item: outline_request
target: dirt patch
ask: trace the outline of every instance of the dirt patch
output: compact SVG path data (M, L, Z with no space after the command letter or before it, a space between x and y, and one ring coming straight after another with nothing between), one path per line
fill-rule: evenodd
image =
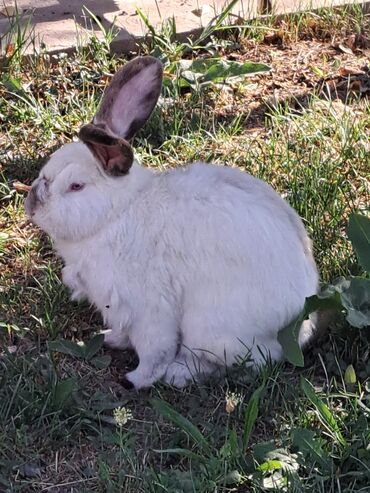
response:
M370 97L370 73L368 64L370 53L368 49L350 53L342 51L337 45L317 40L304 40L286 44L270 44L268 37L267 42L260 44L246 39L240 52L228 54L229 58L241 61L251 61L268 64L271 68L271 73L249 77L249 83L233 90L225 89L217 100L214 111L221 117L231 117L241 113L249 114L245 126L247 131L257 134L265 128L266 116L271 110L285 104L291 110L301 111L307 105L313 94L326 99L330 98L345 101L352 100L353 105L357 99Z

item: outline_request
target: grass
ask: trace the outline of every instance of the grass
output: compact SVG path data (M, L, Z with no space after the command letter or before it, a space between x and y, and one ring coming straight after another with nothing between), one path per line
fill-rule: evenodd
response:
M8 492L218 492L261 492L270 491L344 493L370 491L370 331L352 329L340 319L307 350L303 370L284 364L268 364L256 377L240 364L222 380L178 390L160 384L145 392L126 392L119 384L119 374L136 363L134 355L104 351L95 335L102 327L101 319L89 305L72 303L60 280L60 265L47 238L27 222L23 209L24 191L12 187L15 180L28 184L36 177L42 162L57 146L75 137L80 124L91 119L108 78L124 61L109 55L109 46L94 39L90 47L80 48L74 57L39 55L30 62L17 57L4 66L0 91L0 202L0 492ZM167 94L146 127L136 138L137 153L146 165L159 169L185 165L189 161L202 159L237 166L271 183L302 216L315 245L315 254L324 280L360 272L345 233L349 212L369 205L370 109L368 99L346 93L339 98L328 98L319 89L322 75L333 81L340 66L362 67L367 57L360 49L352 56L331 47L353 33L369 36L369 20L357 9L347 12L331 10L256 23L249 26L213 34L214 54L230 59L262 61L273 66L272 74L262 74L231 85ZM177 45L166 49L150 40L143 49L150 53L161 48L164 56L205 56L206 51ZM94 345L90 357L77 343L55 352L57 338ZM279 36L271 45L271 32Z

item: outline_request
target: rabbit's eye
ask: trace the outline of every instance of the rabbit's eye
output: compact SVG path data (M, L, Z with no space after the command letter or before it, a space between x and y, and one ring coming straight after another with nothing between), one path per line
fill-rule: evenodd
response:
M77 183L72 183L69 188L69 191L79 191L83 189L84 185L85 184Z

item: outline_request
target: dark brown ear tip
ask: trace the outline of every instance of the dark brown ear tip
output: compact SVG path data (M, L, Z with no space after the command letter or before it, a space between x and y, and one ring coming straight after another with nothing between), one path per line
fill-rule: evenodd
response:
M156 66L157 70L157 76L160 80L161 84L162 82L164 68L162 63L160 60L153 57L149 57L153 60L152 61L151 63Z
M135 71L139 72L145 68L151 65L155 65L157 69L157 75L158 77L162 77L163 73L163 65L161 61L159 59L149 55L146 56L136 57L125 65L124 64L123 70L127 69L129 64L137 69Z
M119 145L128 145L127 142L109 133L103 126L96 125L91 123L82 126L79 132L78 136L81 141L85 143L97 143L108 146Z
M133 62L139 62L144 64L145 65L155 64L159 67L163 68L163 65L161 61L157 58L153 56L149 55L144 55L146 56L142 56L134 58L130 63Z
M82 126L78 134L79 138L89 149L101 164L105 172L112 176L121 176L127 174L133 163L134 159L134 154L131 145L124 139L112 135L105 129L103 125L96 125L90 123Z
M95 126L92 124L84 124L80 129L78 134L78 138L84 142L88 140L94 132Z
M144 58L148 60L148 65L151 64L152 64L157 66L161 73L163 73L163 65L161 61L159 59L152 56L146 56L142 58Z

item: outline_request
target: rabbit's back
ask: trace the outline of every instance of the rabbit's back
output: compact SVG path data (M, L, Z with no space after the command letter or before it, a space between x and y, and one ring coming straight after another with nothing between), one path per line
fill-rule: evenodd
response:
M158 210L162 208L164 235L176 250L181 251L183 256L195 264L204 262L198 254L217 256L220 264L229 262L233 265L246 265L250 268L261 269L261 264L257 261L264 259L264 265L272 277L275 266L284 260L295 262L297 270L292 269L286 272L286 276L297 274L301 279L303 284L312 285L312 279L316 287L318 275L311 249L311 242L297 213L266 183L234 168L230 168L200 163L196 163L184 168L180 168L159 176L164 183L163 194L154 189L152 203L157 197L162 203L162 207L158 204Z

